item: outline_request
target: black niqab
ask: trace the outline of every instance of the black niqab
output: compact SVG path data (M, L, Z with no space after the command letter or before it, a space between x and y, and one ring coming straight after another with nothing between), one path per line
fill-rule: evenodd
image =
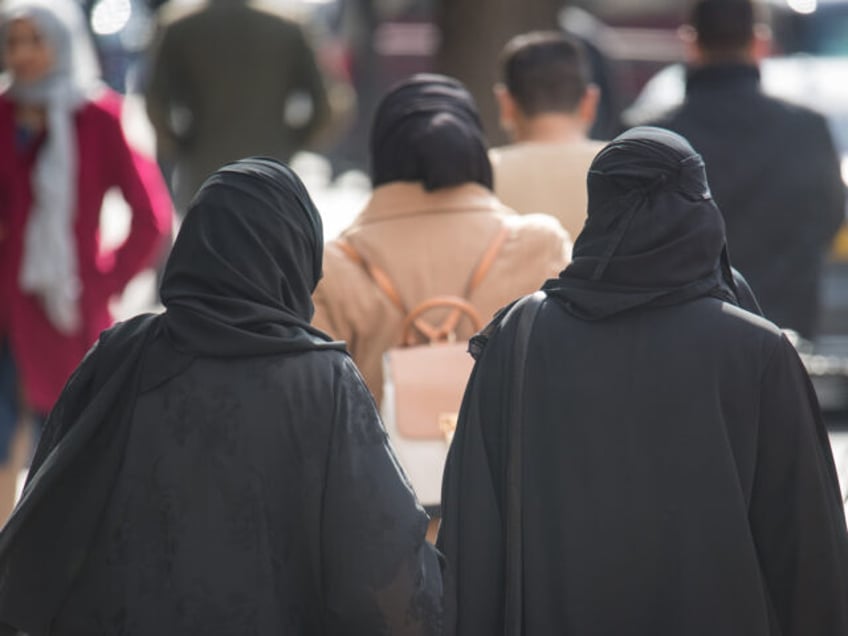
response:
M254 158L225 165L206 181L193 200L166 267L160 293L167 310L163 318L165 331L177 350L192 354L216 356L243 356L343 346L309 324L313 314L311 295L322 274L323 238L321 218L300 179L287 167L273 159Z
M550 295L562 300L571 313L584 319L600 319L644 305L667 305L706 295L711 295L737 304L736 289L726 250L723 220L710 192L702 159L682 136L659 128L637 127L621 135L600 151L590 167L588 178L589 205L587 221L574 246L572 262L556 280L549 281L544 288Z
M491 190L493 186L492 168L488 158L486 140L473 98L463 85L453 78L434 74L418 74L398 84L389 91L377 108L370 141L372 166L372 182L375 187L396 181L421 182L427 191L468 183L475 182Z
M590 205L588 222L574 249L574 262L556 280L550 281L526 342L521 340L521 310L503 313L472 343L478 358L466 390L443 476L442 519L437 545L446 557L447 634L470 636L501 634L515 607L508 605L520 576L522 634L709 636L726 633L750 636L843 636L848 630L848 534L831 451L812 387L794 348L776 326L744 309L755 300L740 280L737 292L724 247L722 221L709 196L701 160L681 137L658 129L640 128L618 137L597 156L589 176ZM520 523L513 523L509 506L512 493L520 493ZM515 347L523 341L527 348L523 364ZM520 468L514 473L511 455L520 451ZM516 575L511 569L520 551L521 567ZM518 404L514 387L524 386Z

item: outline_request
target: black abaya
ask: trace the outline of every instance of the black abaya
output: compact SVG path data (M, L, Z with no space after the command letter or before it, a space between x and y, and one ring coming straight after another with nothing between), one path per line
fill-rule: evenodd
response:
M300 180L287 168L271 159L248 159L223 167L204 184L191 206L166 268L161 291L166 310L162 315L138 317L107 332L75 373L48 419L22 499L0 536L0 623L30 634L196 634L228 636L234 634L436 634L441 627L441 572L435 550L424 539L428 520L391 452L372 398L343 346L311 326L311 294L321 276L322 222Z
M479 356L465 396L443 479L443 517L438 543L447 558L446 593L450 633L465 636L503 634L505 587L507 461L511 431L522 426L522 458L523 634L584 636L843 636L848 633L848 535L828 440L808 377L792 346L773 324L739 307L752 301L736 290L727 260L720 216L710 198L702 164L683 138L657 129L636 129L615 140L596 158L590 177L589 221L575 246L573 264L545 286L548 297L536 316L524 370L513 369L516 319L502 315L472 344ZM526 373L521 423L511 419L511 392L518 372Z

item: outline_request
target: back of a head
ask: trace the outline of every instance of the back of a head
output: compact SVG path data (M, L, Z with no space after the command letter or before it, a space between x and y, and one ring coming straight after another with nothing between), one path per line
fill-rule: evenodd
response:
M314 310L312 295L321 276L323 257L323 235L321 218L301 180L289 167L272 158L250 157L223 166L206 179L193 199L168 259L160 288L160 297L166 309L162 317L164 331L174 349L190 355L232 357L344 348L310 324Z
M525 116L530 117L549 112L571 113L577 109L590 84L591 72L582 44L564 33L553 31L537 31L516 36L507 43L501 55L501 80Z
M487 152L487 144L473 98L459 81L445 76L432 74L419 74L397 84L384 97L377 108L371 133L370 146L372 169L372 182L375 187L393 182L420 182L429 191L469 183L477 183L492 190L493 178Z
M587 223L574 244L574 261L591 262L595 278L607 271L605 279L620 282L638 280L649 286L661 282L681 284L697 280L715 270L724 246L724 224L710 192L703 160L685 138L669 130L650 127L638 127L626 131L608 144L599 152L589 169L587 183L589 199Z
M546 287L550 292L553 288L567 301L569 312L583 319L594 320L605 318L639 307L664 306L706 296L739 304L725 244L724 222L710 192L703 159L685 138L669 130L652 127L637 127L626 131L610 142L597 154L589 170L587 181L589 198L587 222L574 244L572 262L560 276L560 281Z
M276 160L263 157L252 157L225 165L207 179L194 197L176 240L164 272L160 293L166 307L188 300L220 298L227 303L247 302L255 306L283 308L308 321L312 314L311 295L322 275L323 235L321 219L304 185L292 170Z
M614 201L631 196L672 192L682 195L687 199L698 202L711 200L704 162L685 137L670 130L648 126L639 126L625 131L605 145L595 157L589 169L587 180L589 199L588 216L594 219L596 215L622 214L621 207L609 205Z
M713 56L730 57L742 53L750 44L754 37L757 18L757 10L752 0L700 0L693 5L690 17L690 23L695 33L697 45L704 52Z

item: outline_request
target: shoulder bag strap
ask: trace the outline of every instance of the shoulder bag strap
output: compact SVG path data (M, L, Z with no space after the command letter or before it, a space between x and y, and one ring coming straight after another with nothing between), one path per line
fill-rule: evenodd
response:
M523 636L523 554L522 507L524 391L525 384L527 355L534 322L546 296L545 291L539 291L524 298L509 312L517 314L518 323L514 342L512 372L513 379L508 430L508 455L507 462L505 536L505 599L504 636Z

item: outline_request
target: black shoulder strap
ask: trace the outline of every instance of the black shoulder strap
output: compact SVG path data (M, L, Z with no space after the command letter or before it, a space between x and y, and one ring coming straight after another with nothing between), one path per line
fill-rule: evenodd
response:
M524 388L525 383L527 354L533 325L546 296L545 291L539 291L524 298L511 309L510 313L516 315L518 322L514 343L512 372L513 382L509 417L505 528L506 562L504 636L521 636L523 632L523 554L522 507Z

